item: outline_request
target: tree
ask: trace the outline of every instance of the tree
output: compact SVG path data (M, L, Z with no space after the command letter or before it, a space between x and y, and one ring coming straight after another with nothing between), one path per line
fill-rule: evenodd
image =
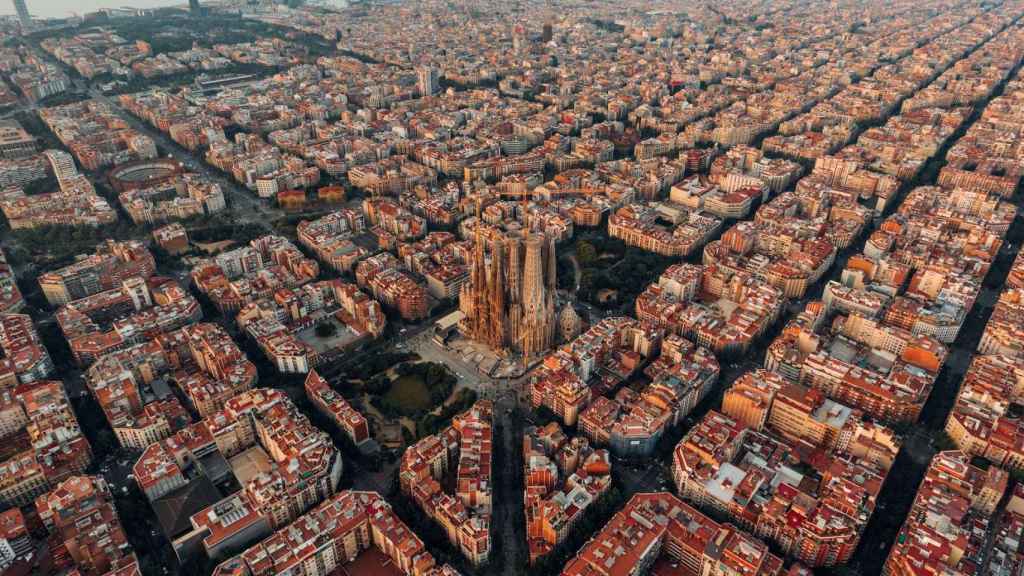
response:
M597 251L593 244L589 242L581 240L576 243L576 256L581 266L590 266L597 258Z
M416 440L415 436L404 424L401 428L402 433L403 441L406 445L412 445Z
M337 327L333 322L326 321L316 324L314 331L317 337L322 338L329 338L334 336L337 332Z
M95 450L97 454L105 455L110 454L117 450L119 446L119 442L113 432L106 428L98 430L95 445Z
M937 451L957 450L959 448L949 435L944 431L938 431L933 434L933 439L934 445Z
M444 366L436 363L430 363L428 366L425 376L425 382L429 388L434 388L442 381L446 373Z
M591 269L585 269L581 275L579 291L585 294L594 289L595 285L595 272Z
M386 394L390 389L392 382L385 374L378 374L364 383L364 391L370 394L380 396Z
M417 430L416 431L419 439L434 433L439 428L438 424L439 418L435 414L427 413L417 421L416 426Z

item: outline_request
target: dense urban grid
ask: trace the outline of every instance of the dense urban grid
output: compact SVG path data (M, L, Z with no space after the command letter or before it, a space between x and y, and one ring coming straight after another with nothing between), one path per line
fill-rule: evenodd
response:
M33 18L33 0L13 0L15 14L0 23L0 574L270 576L1016 576L1024 568L1024 0L575 0L314 1L219 0L161 9L118 8L61 19Z

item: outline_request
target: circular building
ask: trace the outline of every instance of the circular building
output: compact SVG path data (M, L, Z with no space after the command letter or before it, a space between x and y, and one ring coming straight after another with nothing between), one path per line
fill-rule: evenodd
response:
M172 181L175 177L184 172L182 165L176 160L169 158L160 158L156 159L132 162L120 165L110 170L108 174L108 180L113 189L119 193L126 191L154 187Z

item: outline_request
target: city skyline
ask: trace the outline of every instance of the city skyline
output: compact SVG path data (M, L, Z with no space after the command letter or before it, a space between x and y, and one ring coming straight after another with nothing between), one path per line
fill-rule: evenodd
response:
M0 573L63 576L813 576L994 576L1024 573L1024 17L1024 0L619 0L470 0L366 1L351 5L240 0L193 0L172 11L116 10L82 19L0 18L0 529Z
M33 17L38 18L66 18L75 15L82 16L88 13L103 9L109 9L126 7L135 8L154 8L180 6L187 6L187 2L182 0L46 0L10 0L14 2L24 1ZM17 15L13 4L0 5L0 15Z

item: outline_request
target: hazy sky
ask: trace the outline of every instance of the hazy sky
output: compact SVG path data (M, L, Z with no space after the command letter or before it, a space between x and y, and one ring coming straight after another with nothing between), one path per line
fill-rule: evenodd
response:
M147 8L188 4L186 0L26 0L29 11L33 16L46 17L66 17L75 13L82 14L104 8L124 7ZM14 14L13 0L0 0L0 14Z

